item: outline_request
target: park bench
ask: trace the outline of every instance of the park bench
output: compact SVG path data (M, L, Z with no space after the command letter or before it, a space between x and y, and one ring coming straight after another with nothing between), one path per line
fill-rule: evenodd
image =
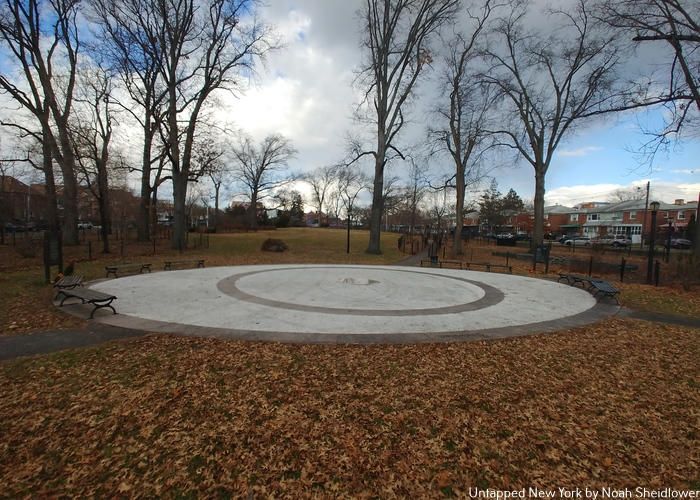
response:
M599 295L614 298L618 304L620 303L618 297L620 291L607 281L595 279L590 279L590 285L589 290L595 298L600 298Z
M83 277L78 275L70 275L62 277L53 284L53 286L57 291L55 298L57 298L61 290L70 290L80 286L82 286Z
M116 311L110 303L118 297L108 294L87 288L81 287L77 288L59 290L56 299L57 301L59 295L63 295L60 305L62 307L67 299L74 298L81 300L81 304L90 304L94 307L90 315L90 319L93 319L95 311L102 308L110 308L116 315Z
M484 268L488 272L495 270L501 270L506 271L510 274L512 274L512 266L509 265L499 264L483 263L475 262L465 262L463 266L467 269L471 269L473 267L480 267Z
M558 283L564 280L570 285L574 286L578 284L583 288L592 293L594 297L599 298L602 296L607 296L615 299L618 304L619 304L618 296L620 291L607 281L599 279L575 274L559 273Z
M588 289L591 285L592 278L586 276L574 274L560 272L557 281L560 283L565 281L570 285L574 286L578 284L583 288Z
M469 262L464 262L456 260L442 260L437 262L437 263L440 268L449 267L447 268L470 269L473 267L481 267L490 272L493 270L502 270L512 274L512 266L500 264ZM434 263L429 259L421 259L421 267L424 267L424 264L428 264L430 267L434 267Z
M77 275L70 275L66 276L63 276L52 285L59 290L66 289L72 289L77 287L82 286L83 276Z
M197 268L205 268L205 263L204 265L205 259L191 259L188 260L165 261L164 266L164 270L171 270L175 267L182 267L194 265Z
M148 272L149 274L151 271L151 263L126 263L124 264L120 264L105 266L106 273L106 277L110 277L110 274L117 278L119 274L131 274Z

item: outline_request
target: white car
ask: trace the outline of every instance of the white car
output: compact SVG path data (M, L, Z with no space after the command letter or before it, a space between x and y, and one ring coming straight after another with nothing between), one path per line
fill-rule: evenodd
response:
M77 225L78 229L92 229L93 227L92 223L88 221L79 221Z
M569 246L588 246L592 243L589 237L574 237L564 241L564 245Z

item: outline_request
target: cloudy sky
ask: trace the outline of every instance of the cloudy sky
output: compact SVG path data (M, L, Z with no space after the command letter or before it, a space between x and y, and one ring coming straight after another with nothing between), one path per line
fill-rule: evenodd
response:
M361 0L273 0L264 8L263 17L275 25L287 45L284 49L271 55L246 94L227 106L227 118L257 138L272 132L281 132L292 139L299 153L291 166L299 172L338 162L345 155L345 136L353 126L351 117L356 95L352 85L353 73L360 61L360 29L356 12L361 4ZM689 140L679 144L667 154L658 155L651 169L634 152L645 139L639 124L648 125L659 118L655 111L606 118L578 131L560 146L547 177L547 203L573 204L593 200L606 200L611 191L629 186L643 186L650 180L656 198L670 201L677 198L697 199L700 188L700 139ZM524 164L513 164L512 158L505 158L494 174L503 193L512 187L525 199L534 197L534 180L531 166ZM419 137L431 118L426 111L432 103L420 102L412 112L412 127L406 131L408 137ZM434 94L436 80L427 79L418 90L425 102ZM435 172L446 166L434 165ZM401 165L395 165L396 173L400 173Z

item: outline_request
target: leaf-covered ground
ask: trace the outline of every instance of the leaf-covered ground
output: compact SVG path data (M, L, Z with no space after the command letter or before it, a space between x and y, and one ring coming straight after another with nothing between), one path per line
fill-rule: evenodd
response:
M464 494L467 487L568 486L630 486L700 488L700 331L613 318L597 325L552 334L489 342L399 346L304 346L159 336L0 364L0 482L3 496L140 496L175 495L281 497L435 497Z

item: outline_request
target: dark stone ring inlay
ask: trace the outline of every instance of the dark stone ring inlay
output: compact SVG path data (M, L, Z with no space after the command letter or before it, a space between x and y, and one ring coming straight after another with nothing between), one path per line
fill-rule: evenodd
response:
M450 306L416 309L364 309L327 307L296 304L268 299L249 294L239 289L237 285L238 280L256 274L272 272L277 270L266 269L236 275L223 279L217 283L217 288L222 292L239 300L266 306L290 310L331 314L370 316L406 316L451 314L477 310L492 306L504 300L504 293L494 287L478 281L448 275L426 272L419 273L441 278L463 282L478 287L484 291L484 296L476 301ZM381 269L386 272L399 272L415 274L415 271L396 269ZM285 270L291 270L295 269L308 270L309 266L302 267L286 267ZM313 269L337 269L329 266L314 266ZM372 268L363 267L360 269L371 270Z

